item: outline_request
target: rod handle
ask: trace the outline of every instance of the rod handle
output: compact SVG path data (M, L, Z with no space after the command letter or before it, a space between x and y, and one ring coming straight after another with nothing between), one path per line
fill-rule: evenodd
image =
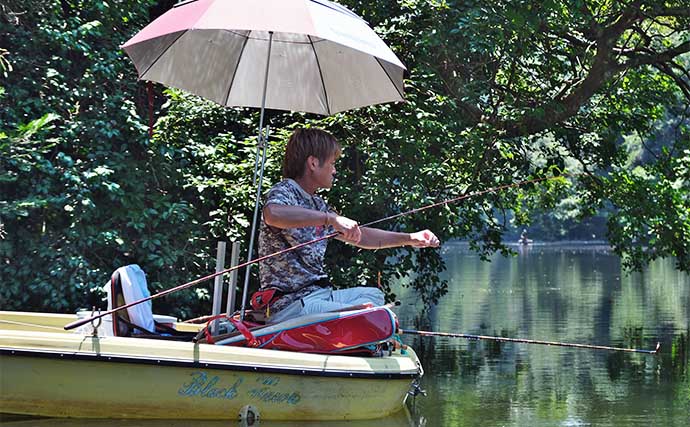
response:
M86 324L98 319L108 314L111 314L106 312L92 317L81 319L79 319L64 326L65 331L66 330L70 330Z

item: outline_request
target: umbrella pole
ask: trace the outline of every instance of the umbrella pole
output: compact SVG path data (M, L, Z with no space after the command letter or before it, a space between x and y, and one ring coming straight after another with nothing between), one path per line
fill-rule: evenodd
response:
M248 247L247 264L252 261L257 222L261 195L261 190L266 157L266 148L268 136L268 125L266 128L266 134L264 138L264 124L265 106L272 44L273 32L269 30L269 37L267 57L261 108L257 150L253 183L257 184L257 172L256 163L259 157L259 151L262 151L260 166L258 169L258 180L249 245ZM249 281L251 269L251 263L246 267L240 315L240 320L243 320L248 292Z

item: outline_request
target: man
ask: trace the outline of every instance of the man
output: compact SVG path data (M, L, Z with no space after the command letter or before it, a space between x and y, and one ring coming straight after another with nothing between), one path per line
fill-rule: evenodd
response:
M297 129L288 140L283 166L283 175L285 179L270 189L264 206L259 238L259 256L265 256L335 232L341 233L335 238L361 248L374 249L404 246L425 247L437 247L440 243L436 236L428 230L411 233L392 232L368 227L359 227L356 221L337 214L315 193L320 188L331 189L336 171L335 164L342 150L336 139L326 131L315 129ZM358 287L334 291L324 269L324 256L328 240L323 240L268 259L260 264L261 290L252 297L254 309L267 308L270 322L277 322L297 316L340 309L361 304L384 305L384 295L379 289L370 287Z

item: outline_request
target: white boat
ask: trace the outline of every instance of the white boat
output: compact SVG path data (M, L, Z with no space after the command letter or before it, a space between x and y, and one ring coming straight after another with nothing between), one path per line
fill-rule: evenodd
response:
M64 331L63 326L78 319L77 315L15 312L0 312L0 412L52 417L97 418L201 419L236 420L241 411L251 411L264 420L354 420L386 417L403 409L408 392L424 373L413 349L396 350L382 357L363 357L301 353L253 348L203 344L162 339L101 336ZM176 323L177 330L193 332L199 329L199 325Z

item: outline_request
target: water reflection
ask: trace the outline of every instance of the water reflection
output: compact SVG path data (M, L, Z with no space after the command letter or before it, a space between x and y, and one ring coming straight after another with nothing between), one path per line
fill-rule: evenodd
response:
M627 274L621 270L620 259L603 246L535 246L524 248L513 258L494 257L490 263L483 263L462 244L445 246L448 267L449 293L438 306L425 309L414 303L415 299L406 288L394 290L406 303L400 309L400 321L402 326L454 332L649 349L661 341L663 352L657 357L626 353L617 353L522 344L432 338L406 337L406 341L417 349L427 370L424 384L432 398L418 401L413 415L415 422L430 425L679 425L690 426L690 386L688 360L690 320L690 277L675 270L671 261L654 262L644 273Z
M46 418L42 419L23 417L11 417L9 415L4 418L0 417L0 424L4 427L123 427L224 427L232 426L239 427L247 427L246 423L240 422L231 417L227 420L209 421L187 420L127 420L63 419ZM259 421L252 424L252 427L366 427L372 426L372 420L352 421L328 421L314 422L302 421L296 422L282 421ZM377 427L415 427L415 423L412 418L409 409L405 409L390 417L374 421Z

